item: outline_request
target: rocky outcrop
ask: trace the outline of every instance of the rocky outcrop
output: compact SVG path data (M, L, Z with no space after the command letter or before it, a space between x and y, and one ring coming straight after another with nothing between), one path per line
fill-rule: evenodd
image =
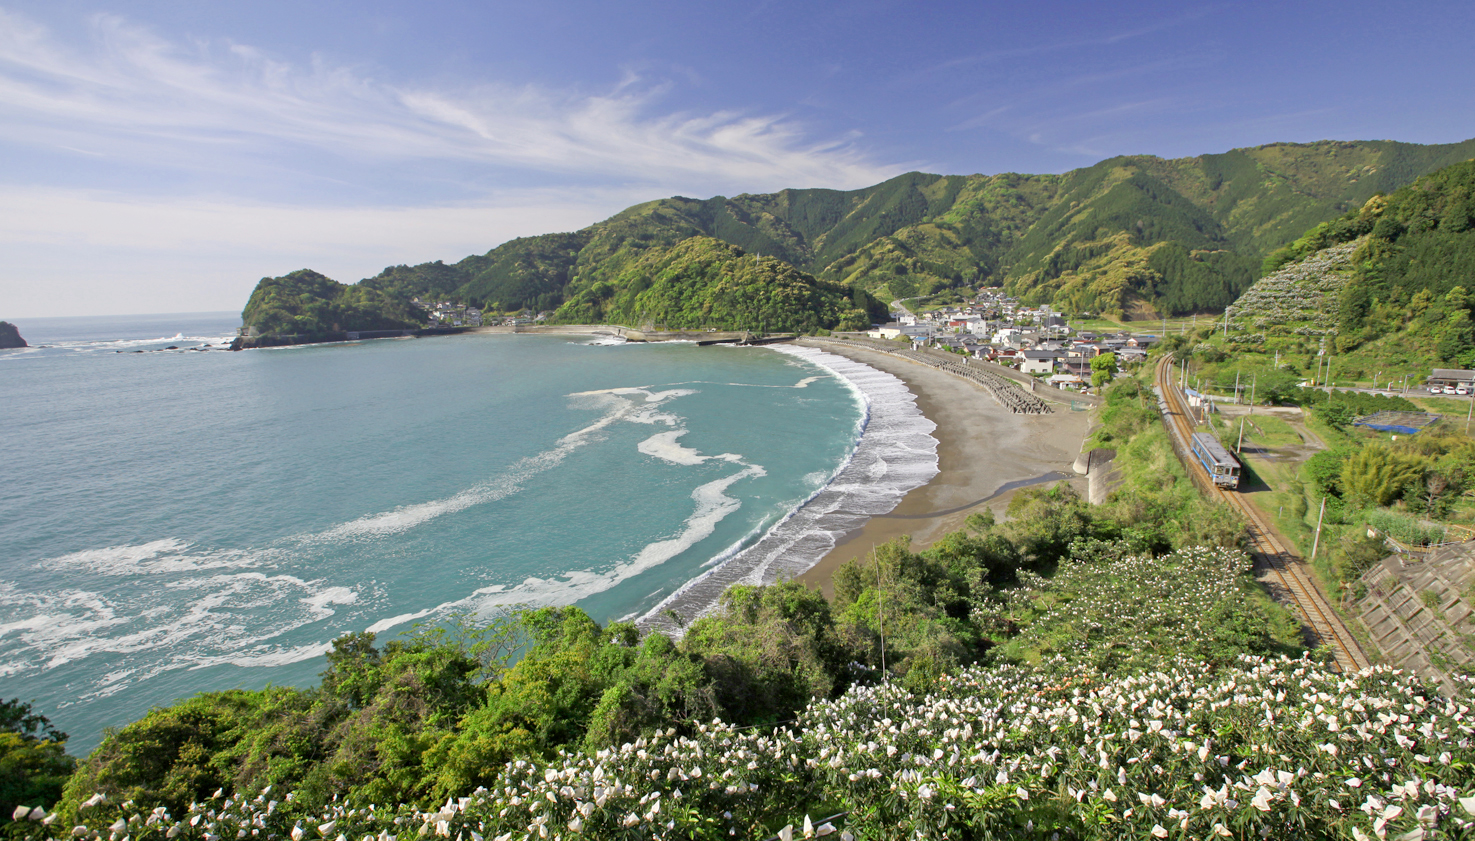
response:
M0 321L0 349L24 348L30 346L20 335L15 325L5 321Z

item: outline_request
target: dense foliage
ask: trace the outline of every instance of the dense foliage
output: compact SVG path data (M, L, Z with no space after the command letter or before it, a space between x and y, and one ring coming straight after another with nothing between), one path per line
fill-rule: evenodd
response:
M653 732L609 749L519 759L496 769L489 785L435 807L341 799L307 808L291 793L276 789L211 792L176 810L92 795L59 819L25 825L32 836L202 841L249 836L262 839L439 837L451 839L764 837L784 826L795 836L827 834L833 825L812 826L810 816L842 811L845 830L860 838L1225 838L1300 837L1369 839L1465 837L1471 827L1475 724L1468 681L1450 698L1439 697L1410 676L1383 667L1346 677L1308 660L1241 658L1210 670L1192 658L1163 659L1144 671L1112 675L1059 657L1037 665L964 669L919 692L895 684L858 686L834 700L815 700L792 724L754 730L719 721Z
M1332 271L1301 271L1307 281L1325 276L1335 309L1299 331L1308 336L1336 335L1332 350L1390 361L1409 357L1419 363L1460 367L1475 365L1475 326L1471 313L1470 278L1475 275L1475 161L1464 161L1430 174L1387 196L1375 196L1355 211L1315 227L1299 239L1266 257L1266 267L1291 269L1303 263L1327 265ZM1288 285L1288 296L1304 295L1305 281Z
M60 798L64 784L76 765L75 759L65 753L66 734L54 728L46 717L34 712L30 704L12 699L0 702L0 827L21 813L20 809L51 804Z
M242 314L243 325L254 328L261 334L320 335L347 331L408 329L423 326L423 316L407 299L362 285L344 285L310 270L303 269L278 278L263 278L253 292Z
M878 316L884 321L885 307L863 290L819 280L777 260L763 261L719 240L694 236L674 246L648 249L613 280L571 286L569 299L556 314L556 320L566 323L617 323L648 328L811 332L820 329L865 330Z
M1314 413L1329 425L1339 428L1347 426L1358 418L1384 411L1418 412L1419 408L1407 399L1396 395L1332 389L1302 388L1287 400L1311 408Z
M1395 441L1360 441L1325 450L1310 457L1303 470L1315 498L1327 498L1330 523L1368 523L1402 541L1415 544L1441 539L1443 533L1437 526L1430 530L1403 523L1415 518L1380 514L1375 509L1393 506L1401 512L1425 518L1439 518L1447 515L1467 491L1475 487L1475 444L1461 434L1426 431L1416 436L1401 436ZM1348 571L1353 575L1363 570Z
M535 312L553 310L562 302L574 265L591 235L587 232L561 233L514 239L482 255L473 255L449 266L439 261L412 266L399 265L387 268L377 276L362 281L362 285L407 297L463 300L496 312L530 309Z

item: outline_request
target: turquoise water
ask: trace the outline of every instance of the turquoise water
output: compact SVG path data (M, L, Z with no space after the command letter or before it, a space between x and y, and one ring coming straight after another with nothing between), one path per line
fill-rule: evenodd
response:
M326 643L345 632L371 630L386 638L454 610L487 611L500 604L578 604L601 621L645 615L704 573L764 579L805 567L868 512L890 509L905 489L926 480L926 452L906 463L853 457L858 436L869 422L872 449L915 427L877 410L873 396L896 388L891 377L811 352L600 343L586 336L469 335L229 353L217 349L237 321L229 315L51 320L19 325L33 349L0 352L0 461L6 465L0 508L0 693L29 700L71 735L74 754L95 746L103 728L131 722L153 706L206 690L315 682ZM758 562L727 563L767 534ZM842 468L865 473L859 480L834 481ZM808 499L810 520L792 515Z

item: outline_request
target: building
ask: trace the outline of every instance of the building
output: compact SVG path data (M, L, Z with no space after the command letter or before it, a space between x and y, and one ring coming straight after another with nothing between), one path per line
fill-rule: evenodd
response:
M1441 369L1435 368L1426 383L1431 386L1450 387L1464 386L1468 389L1475 387L1475 371L1456 369Z
M867 335L871 338L891 340L896 338L901 335L902 329L902 325L896 322L892 322L880 326L868 331Z
M1059 354L1055 351L1025 350L1020 356L1021 362L1019 370L1026 374L1050 374L1054 372L1056 360Z

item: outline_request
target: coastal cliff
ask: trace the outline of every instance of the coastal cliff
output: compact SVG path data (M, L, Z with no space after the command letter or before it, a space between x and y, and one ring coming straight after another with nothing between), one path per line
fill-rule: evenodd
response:
M0 349L24 348L29 346L25 339L20 335L16 326L6 321L0 321Z

